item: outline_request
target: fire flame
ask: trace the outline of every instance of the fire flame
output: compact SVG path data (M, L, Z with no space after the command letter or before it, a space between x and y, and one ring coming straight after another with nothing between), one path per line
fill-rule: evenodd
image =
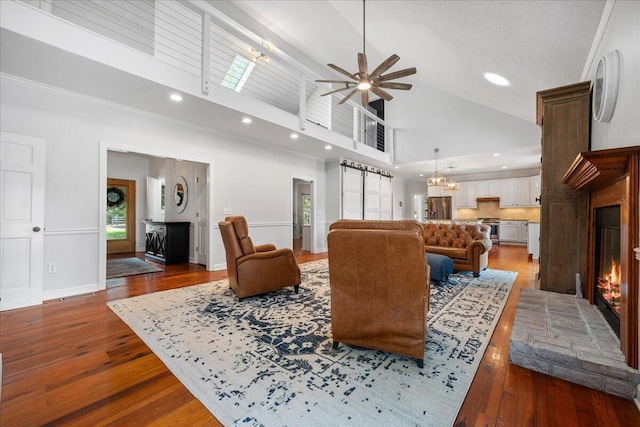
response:
M614 261L612 261L609 272L598 278L597 282L598 291L602 296L612 307L616 312L620 312L620 293L621 271L621 266Z
M607 274L603 277L607 282L611 284L615 284L619 285L620 284L621 272L621 266L619 265L614 261L612 261L611 267L609 273Z

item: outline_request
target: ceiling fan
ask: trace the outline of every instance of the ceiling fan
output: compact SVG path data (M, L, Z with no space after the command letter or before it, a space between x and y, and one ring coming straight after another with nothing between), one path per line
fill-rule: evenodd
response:
M409 90L412 86L411 84L395 82L389 82L392 80L412 75L418 71L413 67L382 75L399 61L400 57L395 54L392 55L384 61L370 73L368 71L365 42L365 0L363 0L363 52L357 54L358 62L358 72L352 74L342 68L332 64L326 64L331 68L340 73L350 78L350 80L317 80L315 82L344 84L346 86L323 94L321 96L330 95L342 91L352 89L338 104L343 104L359 91L361 91L361 106L366 107L369 103L369 90L386 101L390 101L394 97L383 89Z

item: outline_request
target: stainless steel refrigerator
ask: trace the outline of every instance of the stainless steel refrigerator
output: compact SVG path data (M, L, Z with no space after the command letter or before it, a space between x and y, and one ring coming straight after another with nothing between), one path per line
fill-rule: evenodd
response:
M430 220L448 220L452 219L452 196L446 196L444 197L428 197L426 205L426 218Z

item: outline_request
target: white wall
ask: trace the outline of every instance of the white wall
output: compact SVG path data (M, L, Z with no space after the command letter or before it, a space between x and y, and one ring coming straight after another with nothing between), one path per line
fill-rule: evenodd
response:
M107 177L117 179L132 180L136 182L136 216L135 220L136 228L136 239L135 250L139 252L145 250L145 227L143 221L147 216L147 197L146 178L148 174L149 164L149 160L145 157L130 155L123 153L108 151L107 168Z
M392 188L392 219L396 220L407 219L411 219L411 204L406 192L406 181L398 178L394 178L391 180Z
M620 57L620 75L617 101L613 116L608 123L597 122L592 120L591 139L591 146L593 150L640 145L640 80L640 2L634 1L616 1L595 55L589 69L587 80L593 81L598 62L603 55L617 49Z
M156 150L166 157L178 158L205 159L214 164L213 183L214 198L210 214L214 224L224 218L223 208L230 208L234 214L244 214L250 225L255 244L270 242L279 247L291 247L290 200L292 175L312 177L315 187L316 221L326 221L324 212L325 186L324 161L276 149L159 117L50 88L2 76L0 91L0 121L3 131L46 138L47 150L45 213L45 263L56 262L58 274L45 274L44 285L45 297L50 298L98 289L99 237L99 195L101 183L99 177L100 162L99 149L101 140L127 145L132 152L137 147ZM225 268L224 251L219 233L215 232L212 244L215 266ZM326 242L326 236L317 231L316 248Z

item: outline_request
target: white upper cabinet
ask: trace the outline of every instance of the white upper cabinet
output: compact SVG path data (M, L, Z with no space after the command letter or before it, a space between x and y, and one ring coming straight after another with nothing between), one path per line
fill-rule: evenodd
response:
M501 180L500 199L500 207L514 207L514 181L511 179Z
M460 187L456 195L456 208L477 208L477 190L478 192L477 182L461 182Z
M539 175L529 178L529 191L530 189L529 196L530 197L529 204L532 206L539 206L539 201L535 199L540 199L541 189L541 179Z
M529 186L530 178L518 178L514 180L514 195L513 193L514 206L522 207L526 206L530 206L530 199L529 195L530 191Z
M500 180L491 180L487 181L476 181L477 187L477 197L500 197L501 192L500 191Z

